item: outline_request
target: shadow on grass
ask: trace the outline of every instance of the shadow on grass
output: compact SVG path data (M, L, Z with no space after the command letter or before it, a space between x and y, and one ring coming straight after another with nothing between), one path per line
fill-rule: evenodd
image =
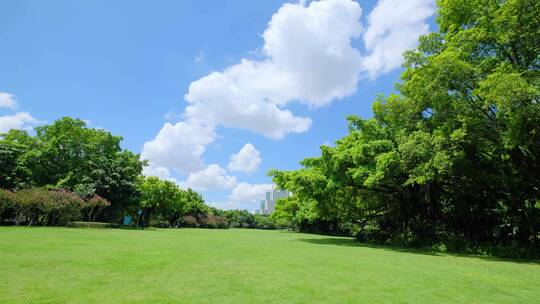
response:
M296 241L304 242L319 245L339 246L378 249L388 251L412 254L417 254L442 257L449 256L473 258L497 262L509 262L534 265L540 265L540 260L519 258L510 258L494 256L486 256L482 255L448 251L446 252L441 252L434 249L424 248L408 248L393 246L364 243L357 241L352 238L344 237L325 237L323 238L305 238L297 239Z

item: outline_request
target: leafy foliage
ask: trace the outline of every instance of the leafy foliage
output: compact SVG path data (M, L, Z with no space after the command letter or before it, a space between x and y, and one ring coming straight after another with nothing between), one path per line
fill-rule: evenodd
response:
M91 222L95 222L100 213L107 207L110 206L110 202L103 198L98 195L94 195L93 197L83 203L82 211L83 211L85 216L84 216L87 221Z
M110 220L115 220L122 216L124 212L138 203L138 193L136 189L137 179L141 172L144 163L139 160L139 155L121 149L120 144L122 137L114 136L105 130L88 128L83 120L64 117L49 125L36 127L36 136L29 136L25 131L11 130L0 138L0 163L5 170L0 175L0 187L14 190L35 187L44 187L56 189L66 189L75 192L86 200L97 194L111 203L107 210L105 217Z
M138 184L138 190L141 196L140 205L144 212L144 224L149 227L151 218L154 217L157 221L162 220L166 222L168 227L178 227L182 226L193 227L220 228L226 228L228 224L225 218L212 214L212 210L205 203L201 195L191 189L184 190L179 188L175 183L155 177L140 177Z
M30 136L26 131L12 130L0 136L0 164L3 169L0 173L0 187L14 191L16 195L8 191L2 191L2 215L19 223L50 225L64 224L67 220L77 218L92 222L99 220L119 223L126 214L135 215L138 209L144 210L144 223L147 227L155 214L157 220L167 222L169 227L181 226L181 217L185 215L193 215L202 223L206 220L209 226L223 226L221 218L207 218L212 213L200 194L190 189L183 191L175 183L152 177L145 178L141 176L142 167L147 163L139 160L139 155L120 148L121 138L101 129L88 128L83 120L64 117L51 124L35 128L36 136Z
M374 117L370 119L349 116L349 134L336 142L335 147L321 146L321 157L302 160L303 169L288 172L276 171L269 172L277 185L294 193L294 197L279 202L274 217L289 220L301 230L322 226L326 232L339 233L345 227L363 239L410 245L430 244L444 239L459 238L475 243L484 242L537 246L540 204L540 80L539 76L540 56L540 2L528 0L491 1L469 0L441 0L437 21L441 31L421 37L418 49L405 53L406 61L402 81L396 86L400 93L378 97L373 106Z
M0 220L10 222L16 225L45 225L52 226L65 225L71 220L78 219L83 205L87 203L77 195L71 192L63 190L47 190L43 188L32 188L30 189L24 189L16 192L0 189Z

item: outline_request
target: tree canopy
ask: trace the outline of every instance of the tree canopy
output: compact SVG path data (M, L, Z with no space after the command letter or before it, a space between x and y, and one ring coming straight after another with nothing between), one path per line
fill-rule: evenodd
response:
M148 225L152 214L157 212L165 218L169 223L170 226L175 226L181 215L185 213L186 205L191 202L188 192L181 189L174 183L166 180L160 180L159 178L151 176L152 177L141 178L139 182L139 190L141 194L141 206L145 212L145 217L146 225Z
M63 189L73 191L87 198L97 195L113 203L108 210L108 217L119 217L128 206L138 204L138 193L136 187L137 178L141 173L144 162L139 160L139 155L133 153L120 147L121 138L101 129L88 128L85 122L79 119L64 117L48 125L35 128L35 136L30 136L26 131L11 130L0 138L0 161L5 169L0 175L0 187L8 189L20 189L32 187L46 187L52 189Z
M419 38L419 47L406 53L405 70L396 88L400 93L377 97L373 105L373 118L365 119L349 116L349 134L338 140L334 147L322 146L320 157L306 159L301 162L303 170L269 172L277 185L293 192L295 197L279 202L275 216L291 219L307 229L326 222L325 229L336 232L355 226L359 237L409 244L423 244L446 238L462 238L472 242L503 242L537 246L540 199L540 106L539 102L540 28L540 2L532 0L490 1L472 0L440 0L437 20L439 31Z

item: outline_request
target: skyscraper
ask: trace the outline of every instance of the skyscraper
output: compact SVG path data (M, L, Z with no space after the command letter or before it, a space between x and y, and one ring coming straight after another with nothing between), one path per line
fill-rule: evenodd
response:
M289 197L291 194L289 191L285 190L279 190L273 189L271 190L266 192L266 195L265 200L261 201L260 208L260 209L256 211L256 213L261 214L268 214L272 213L275 209L276 203L278 199L285 198Z

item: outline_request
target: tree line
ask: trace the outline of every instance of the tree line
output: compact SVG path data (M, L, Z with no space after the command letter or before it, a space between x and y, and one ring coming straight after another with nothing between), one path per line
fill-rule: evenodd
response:
M131 212L138 207L140 193L137 185L144 163L137 154L121 149L120 144L122 138L100 129L88 128L83 120L64 117L48 125L35 127L35 135L31 135L25 130L11 130L0 136L0 188L9 190L22 196L21 191L36 188L35 193L43 193L50 190L60 190L73 193L85 201L97 195L110 203L99 215L99 220L114 222L119 222L126 212Z
M452 241L457 243L476 244L487 243L495 245L538 249L540 202L540 17L540 2L532 0L487 1L481 0L440 0L437 19L439 31L420 37L418 48L405 53L404 71L396 88L398 93L377 97L373 104L373 118L348 117L349 133L331 146L322 146L320 157L304 159L299 170L269 172L277 186L294 192L294 197L279 201L272 217L288 220L299 230L354 235L363 240L413 246L420 246Z
M88 221L95 221L103 209L109 206L110 202L100 196L96 195L88 199L84 199L77 195L71 192L63 190L47 190L43 188L31 188L13 192L8 190L0 189L0 223L7 219L12 219L15 225L36 225L51 226L66 225L70 220L81 219Z
M83 120L64 117L48 125L35 127L35 135L30 135L27 131L12 130L0 136L0 206L0 224L15 225L66 226L70 221L105 222L118 226L124 223L125 215L132 218L128 225L146 227L151 226L171 228L182 227L220 228L249 228L272 229L281 227L267 216L251 214L244 210L221 210L208 206L201 195L191 189L181 189L176 183L151 176L147 177L141 175L145 161L140 160L140 155L120 148L121 138L101 129L89 128Z

